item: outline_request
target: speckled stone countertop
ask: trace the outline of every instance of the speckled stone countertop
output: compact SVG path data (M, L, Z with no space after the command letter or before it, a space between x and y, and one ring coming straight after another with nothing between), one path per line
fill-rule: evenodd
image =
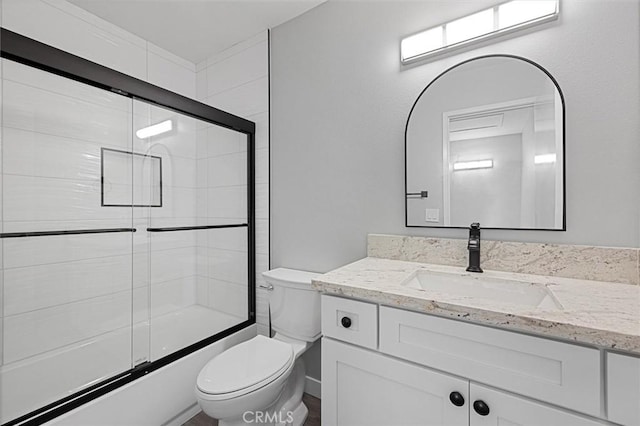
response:
M368 257L322 275L313 281L313 287L324 293L359 299L393 307L464 320L475 323L531 333L640 354L640 286L605 282L484 270L483 278L503 279L546 285L563 308L529 307L522 305L431 291L403 286L420 270L467 275L473 280L477 274L467 273L462 267L439 265Z

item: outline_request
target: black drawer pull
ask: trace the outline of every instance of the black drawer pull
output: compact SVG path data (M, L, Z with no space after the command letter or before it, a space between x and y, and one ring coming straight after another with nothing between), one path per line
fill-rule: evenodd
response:
M481 415L482 416L487 416L490 412L489 406L483 401L481 400L477 400L473 403L473 407L477 414Z
M458 407L460 407L464 405L465 404L465 400L463 396L463 395L456 391L450 393L449 398L452 404Z

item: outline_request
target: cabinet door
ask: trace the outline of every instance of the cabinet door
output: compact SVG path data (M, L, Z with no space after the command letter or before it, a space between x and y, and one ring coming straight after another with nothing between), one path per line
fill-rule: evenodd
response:
M580 416L551 407L541 403L514 396L479 385L470 383L470 426L602 426L606 423ZM475 405L476 401L484 402L489 411L486 415L479 414ZM481 413L482 407L478 407Z
M322 348L322 425L358 426L390 426L428 425L437 426L468 426L469 407L468 400L468 381L439 373L363 349L329 339L323 337ZM455 405L449 400L452 392L458 392L465 402L460 406Z
M640 425L640 358L610 353L607 356L607 381L608 415L610 420L626 426Z

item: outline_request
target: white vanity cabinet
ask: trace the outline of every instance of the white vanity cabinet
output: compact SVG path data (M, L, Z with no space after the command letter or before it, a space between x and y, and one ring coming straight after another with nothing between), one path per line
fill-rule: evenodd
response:
M588 416L601 417L601 396L600 351L593 349L383 306L323 294L322 395L322 425L355 426L359 425L552 426L595 426L609 423ZM349 316L358 316L358 330L349 330L355 322ZM360 335L364 317L371 322ZM567 407L579 413L574 412L558 407Z
M322 425L364 426L423 425L468 425L468 381L440 373L348 344L329 339L324 339L322 345ZM459 393L460 407L449 402L449 395L455 392Z
M607 353L607 396L608 418L613 421L627 426L640 425L640 358L613 353Z

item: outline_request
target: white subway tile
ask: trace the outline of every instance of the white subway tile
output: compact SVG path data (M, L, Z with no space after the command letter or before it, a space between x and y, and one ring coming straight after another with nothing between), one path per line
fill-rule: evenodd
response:
M198 173L197 163L195 158L186 158L175 156L165 156L162 163L163 185L177 187L182 187L193 188L197 187L197 171Z
M196 276L191 276L168 281L153 285L151 288L151 325L153 328L153 319L165 314L196 304Z
M267 77L263 77L256 80L206 98L206 103L217 108L224 110L241 117L244 117L267 111L269 107L268 96L268 81Z
M97 338L86 340L65 348L59 349L2 367L2 379L0 383L0 422L4 423L21 415L34 410L77 391L87 386L106 379L131 368L131 329L127 327L116 331L105 334ZM43 386L43 377L48 378L47 385Z
M131 254L131 233L107 233L102 234L65 235L16 238L8 238L2 239L4 250L4 269L85 259L100 258L119 255Z
M229 154L215 157L210 157L207 164L208 176L208 188L227 186L244 185L247 183L247 156L245 152Z
M196 275L196 247L190 247L166 250L154 251L150 253L150 277L152 286L162 282L184 278Z
M209 267L208 276L215 279L246 285L248 281L247 271L248 261L246 252L223 250L210 248L208 252L208 257Z
M206 235L207 230L191 230L189 231L163 232L159 233L151 232L148 233L148 249L152 252L183 248L192 248L197 245L197 240L198 234L202 234ZM190 226L184 223L180 226Z
M238 54L244 50L262 42L267 41L268 37L267 31L261 31L253 36L232 46L225 50L214 55L207 59L206 66L209 67L217 63L228 59Z
M157 219L176 218L196 218L197 203L196 196L198 191L194 188L175 187L167 186L163 186L163 204L162 208L154 208L150 210L150 214L151 218L154 223Z
M3 126L16 128L108 145L126 147L130 146L131 137L130 130L130 114L124 111L98 105L92 102L55 93L14 82L5 80L3 84Z
M207 208L207 214L209 218L243 218L246 222L247 214L247 188L244 186L225 187L213 188L208 189L207 198L208 207Z
M256 80L267 75L268 53L267 43L266 40L239 52L223 61L218 62L207 68L207 83L208 81L207 95L211 96Z
M256 185L256 219L269 219L269 187L268 183L260 183Z
M3 131L3 138L2 142L4 163L3 164L3 174L13 174L83 180L100 180L100 145L85 142L80 140L64 138L45 134L5 127Z
M208 248L215 248L225 250L239 251L246 252L248 241L247 228L244 227L240 228L228 228L212 229L207 231L208 243Z
M134 325L133 330L133 366L138 365L146 361L150 360L150 321L147 320ZM131 359L129 359L130 363Z
M119 110L127 113L131 113L132 107L130 98L102 89L51 73L7 59L2 59L2 78L17 83L37 89L63 96L78 99L93 104L107 108Z
M187 97L196 99L196 78L195 69L191 70L186 67L166 58L165 56L152 51L148 51L148 82L164 88Z
M147 42L147 47L149 51L162 57L194 73L195 76L197 69L194 63L175 54L154 44L150 42Z
M4 221L4 232L44 231L56 230L57 231L67 230L88 229L120 228L124 226L131 227L131 221L126 219L126 223L121 219L85 219L81 220L55 220L33 221Z
M261 112L247 117L247 119L254 122L256 126L255 139L255 150L265 149L269 148L269 112Z
M207 306L209 298L209 292L208 283L209 279L205 276L200 276L200 275L196 277L196 304L203 306Z
M207 129L206 145L207 151L207 157L211 157L245 151L247 150L247 137L245 134L229 129L224 128L220 126L210 125Z
M246 319L248 316L248 290L247 286L214 279L210 279L208 292L209 294L208 306L215 310Z
M123 38L143 48L147 48L147 41L93 14L82 8L70 3L66 0L40 0L65 12L70 15L113 34Z
M131 323L131 292L127 291L112 295L99 297L79 302L52 307L18 315L5 317L4 332L4 363L10 363L47 351L67 345L124 327Z
M4 221L51 221L58 220L62 221L90 219L122 219L121 226L129 228L131 221L132 208L116 207L101 207L101 187L99 179L92 180L76 180L8 175L4 175ZM118 185L105 185L105 193L113 193L126 188Z
M196 99L199 101L203 101L208 95L207 69L198 69L200 65L199 63L196 67L197 70L196 75Z
M255 179L257 184L264 183L269 183L269 151L266 149L256 150L256 168Z
M149 318L149 301L150 297L149 292L149 287L147 286L132 289L132 297L133 319L134 324L148 322Z
M269 253L269 223L268 219L256 219L256 253L268 255Z
M4 293L5 315L14 315L25 312L110 294L128 290L132 288L132 274L131 257L127 255L110 257L18 268L9 268L4 271Z
M124 38L84 21L42 1L5 1L2 5L2 26L8 29L100 64L117 70L143 80L146 79L146 50L130 41L129 37Z

